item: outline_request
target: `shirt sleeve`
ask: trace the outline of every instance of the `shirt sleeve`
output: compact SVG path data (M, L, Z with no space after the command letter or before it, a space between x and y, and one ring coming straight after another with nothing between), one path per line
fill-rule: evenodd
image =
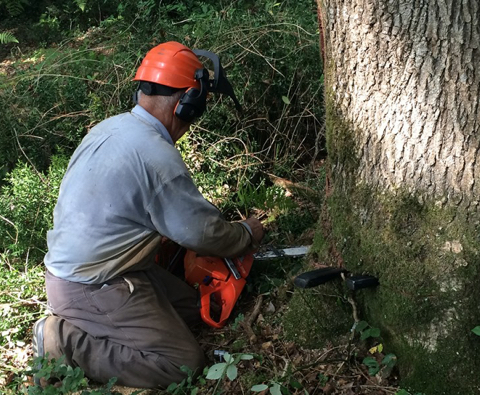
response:
M225 220L218 209L206 200L201 194L188 174L181 174L161 186L155 194L147 208L148 214L153 225L158 232L184 247L195 251L200 254L205 255L223 257L234 257L242 255L256 247L249 231L245 225L239 222L230 222Z

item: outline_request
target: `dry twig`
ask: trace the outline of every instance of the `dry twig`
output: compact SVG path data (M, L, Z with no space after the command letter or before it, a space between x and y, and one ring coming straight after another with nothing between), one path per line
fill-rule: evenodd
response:
M250 344L256 343L257 337L252 328L252 326L255 321L260 313L260 309L262 305L263 299L263 295L259 295L255 304L255 306L252 312L249 316L242 324L242 325L246 332L247 332Z

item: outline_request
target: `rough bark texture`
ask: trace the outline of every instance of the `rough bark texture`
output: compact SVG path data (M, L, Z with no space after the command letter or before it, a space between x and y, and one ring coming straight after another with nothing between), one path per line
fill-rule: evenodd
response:
M407 186L416 191L423 191L431 195L466 197L470 204L477 204L480 194L480 164L477 159L480 143L480 108L478 99L480 86L480 35L479 4L477 0L408 0L380 1L356 0L340 1L326 1L325 9L326 60L334 69L328 82L336 104L354 126L359 149L359 177L368 184L390 189Z
M325 246L334 246L350 270L378 275L381 284L376 291L363 291L356 296L364 319L381 327L386 347L398 354L404 386L430 394L480 394L480 339L470 332L473 327L480 324L480 121L480 6L477 0L319 0L324 37L327 140L332 190L327 202L330 232L319 231L317 254L323 259L328 259Z

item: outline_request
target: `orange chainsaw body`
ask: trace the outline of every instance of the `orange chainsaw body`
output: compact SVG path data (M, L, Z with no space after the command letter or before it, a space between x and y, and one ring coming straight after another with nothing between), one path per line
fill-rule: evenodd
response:
M251 269L253 262L253 254L249 254L243 257L231 259L242 278L236 279L226 265L224 260L220 258L199 256L192 250L187 251L184 259L185 279L187 283L194 287L198 286L201 300L201 316L204 322L213 327L218 328L222 328L226 323L246 283L246 279ZM220 315L217 320L212 317L211 306L212 297L221 309Z

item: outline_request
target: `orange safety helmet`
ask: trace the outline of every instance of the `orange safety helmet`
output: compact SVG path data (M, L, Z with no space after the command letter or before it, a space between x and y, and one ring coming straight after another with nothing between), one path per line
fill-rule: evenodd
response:
M147 53L135 75L134 81L140 81L139 89L147 95L171 95L175 90L186 89L180 98L174 111L177 117L187 122L191 122L202 115L206 108L207 95L209 92L226 94L232 98L238 111L242 113L242 108L236 97L232 87L228 80L217 55L211 52L203 50L192 50L177 42L170 41L156 46ZM199 60L200 56L205 57L213 63L214 73L213 79L209 79L209 72ZM135 103L137 97L135 93L134 98Z
M177 42L170 41L159 45L150 50L146 55L136 73L134 81L145 81L174 88L193 88L200 89L200 81L195 79L196 70L205 68L194 52L185 46Z

